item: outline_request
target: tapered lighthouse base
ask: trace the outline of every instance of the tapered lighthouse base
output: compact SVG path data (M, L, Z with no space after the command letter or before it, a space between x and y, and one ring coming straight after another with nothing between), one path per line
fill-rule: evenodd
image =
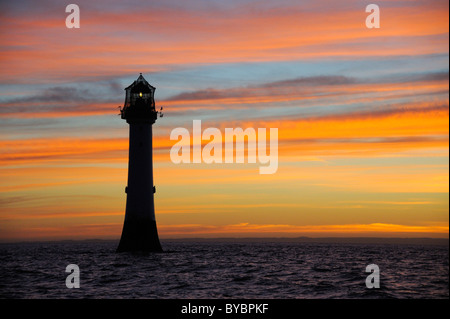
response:
M156 222L151 220L125 220L121 238L119 245L116 252L161 252L163 251L160 243L157 231Z

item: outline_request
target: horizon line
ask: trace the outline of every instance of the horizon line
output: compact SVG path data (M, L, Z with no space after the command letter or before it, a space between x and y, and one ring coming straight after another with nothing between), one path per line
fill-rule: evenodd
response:
M326 237L316 237L300 236L298 237L190 237L168 238L160 238L161 242L180 242L184 241L189 242L237 242L241 241L248 242L277 242L320 243L356 243L367 244L371 243L375 244L379 243L394 244L444 244L449 245L449 237L444 238L428 237L371 237L367 236L353 237L334 237L330 236ZM76 242L119 242L120 238L115 239L109 238L88 238L84 239L69 239L15 240L8 241L0 240L0 244L19 244L42 243L53 243Z

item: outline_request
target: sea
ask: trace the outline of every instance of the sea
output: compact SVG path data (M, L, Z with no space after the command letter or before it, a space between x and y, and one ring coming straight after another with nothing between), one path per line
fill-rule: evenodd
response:
M394 243L333 243L258 241L180 241L161 241L164 253L116 253L117 241L76 241L58 242L0 243L0 299L54 299L71 298L104 299L223 299L227 298L260 299L423 299L449 299L449 245ZM376 264L379 270L379 287L367 288L366 278L374 273L366 272L366 266ZM79 288L68 288L66 282L73 273L65 271L68 265L77 265L79 269Z

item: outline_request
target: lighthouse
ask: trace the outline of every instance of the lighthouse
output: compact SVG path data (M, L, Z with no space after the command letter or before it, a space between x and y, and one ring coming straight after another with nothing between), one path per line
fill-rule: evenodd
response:
M126 198L126 209L124 223L121 237L117 252L135 251L158 252L162 251L158 235L154 207L154 194L156 190L153 181L152 135L152 126L156 121L158 114L155 108L154 94L155 88L146 81L141 73L137 80L125 89L126 93L124 106L120 111L121 118L129 124L129 151L128 174L128 183L125 188Z

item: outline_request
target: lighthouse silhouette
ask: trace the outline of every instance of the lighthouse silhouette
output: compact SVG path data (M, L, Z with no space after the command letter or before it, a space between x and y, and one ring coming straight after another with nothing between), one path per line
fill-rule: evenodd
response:
M158 113L162 116L161 112L156 112L154 97L155 87L151 86L144 78L141 73L137 80L125 89L126 93L124 106L120 111L121 118L126 120L129 125L129 148L128 181L125 191L127 195L125 218L121 237L117 252L131 252L135 251L154 252L162 252L157 230L154 206L154 199L155 187L153 183L152 133L152 126L156 121Z

